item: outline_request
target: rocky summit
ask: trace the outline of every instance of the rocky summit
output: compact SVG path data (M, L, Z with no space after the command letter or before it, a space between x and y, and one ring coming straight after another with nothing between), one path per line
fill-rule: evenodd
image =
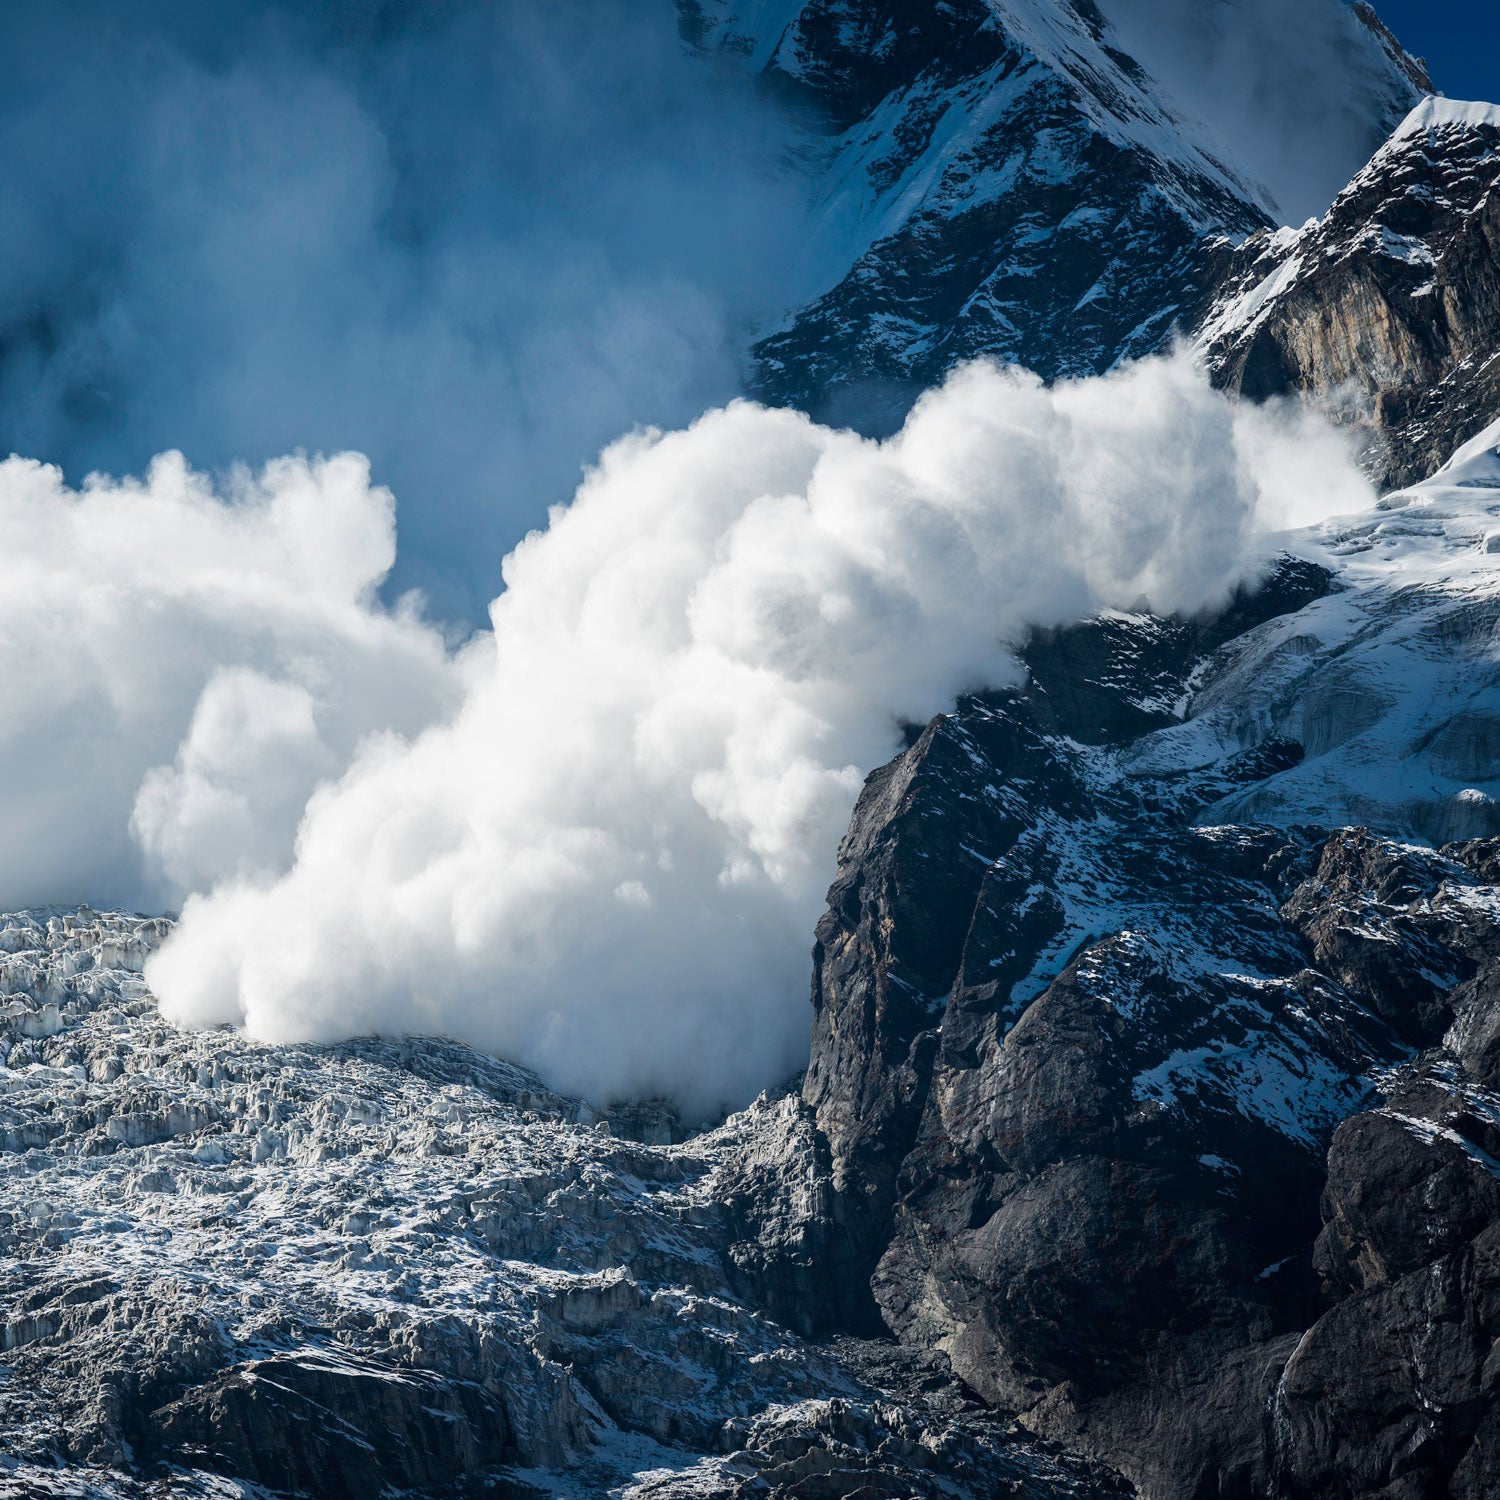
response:
M806 157L819 224L809 253L816 296L763 335L754 350L754 385L765 398L878 433L896 426L913 399L957 362L980 355L1021 363L1049 378L1093 373L1161 348L1192 318L1221 271L1217 247L1280 222L1271 192L1240 160L1235 132L1176 103L1113 22L1132 7L1084 0L818 0L781 4L678 0L685 33L696 45L738 58L803 110L810 126ZM1338 64L1318 81L1359 124L1358 143L1327 191L1331 194L1431 87L1425 74L1363 4L1343 17Z
M1220 383L1256 399L1299 392L1315 394L1368 433L1372 469L1387 487L1411 484L1426 476L1500 411L1500 356L1494 337L1500 317L1500 108L1432 98L1419 105L1323 216L1298 230L1261 231L1230 253L1199 335Z

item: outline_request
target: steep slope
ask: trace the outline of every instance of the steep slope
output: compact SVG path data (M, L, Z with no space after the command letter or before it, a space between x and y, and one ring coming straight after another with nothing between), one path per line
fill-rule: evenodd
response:
M1372 466L1387 486L1413 484L1489 422L1500 401L1500 107L1432 98L1419 105L1321 218L1296 231L1260 232L1226 258L1225 271L1199 334L1217 381L1256 399L1295 391L1311 393L1370 432Z
M813 1054L803 1093L829 1146L831 1206L850 1288L845 1318L879 1317L911 1346L939 1350L985 1399L1040 1433L1113 1461L1149 1495L1488 1494L1497 1457L1490 1344L1500 1332L1500 1170L1494 998L1500 985L1500 751L1492 727L1500 681L1500 579L1490 547L1500 510L1499 427L1431 483L1304 541L1319 563L1284 564L1265 591L1214 623L1116 617L1033 642L1027 690L966 700L869 782L854 818L815 953Z
M757 344L755 381L763 396L876 430L892 425L915 395L960 360L982 354L1026 364L1048 377L1093 372L1162 346L1185 309L1195 306L1212 266L1206 247L1216 234L1246 235L1277 220L1273 195L1240 164L1229 127L1175 106L1159 82L1122 49L1119 36L1093 0L962 0L938 7L905 0L837 0L752 4L734 0L680 0L685 32L700 45L737 53L832 133L826 144L809 146L822 229L810 251L813 299ZM1352 156L1340 163L1326 190L1330 197L1429 85L1364 5L1348 13L1333 5L1342 56L1319 85L1360 121Z

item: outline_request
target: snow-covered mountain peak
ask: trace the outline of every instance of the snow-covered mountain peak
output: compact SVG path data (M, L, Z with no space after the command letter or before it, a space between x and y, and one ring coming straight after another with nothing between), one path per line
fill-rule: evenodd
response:
M1408 195L1421 198L1441 195L1441 186L1413 179L1414 172L1429 169L1441 173L1447 163L1489 158L1500 144L1500 106L1478 101L1462 101L1431 94L1416 104L1335 198L1327 213L1313 223L1329 219L1337 223L1347 217L1349 206L1367 201L1372 189L1398 178Z
M1439 95L1429 95L1416 105L1391 137L1392 144L1423 133L1453 128L1500 130L1500 105L1479 101L1462 101Z
M1428 475L1500 410L1500 358L1495 351L1495 330L1500 320L1500 269L1493 251L1500 215L1500 107L1431 97L1414 107L1323 214L1298 230L1256 234L1227 256L1216 295L1197 333L1218 381L1255 399L1296 392L1323 399L1338 416L1369 433L1369 467L1387 488L1407 487Z
M1095 372L1162 347L1203 295L1217 235L1239 240L1287 216L1319 211L1419 99L1427 80L1367 9L1330 1L1244 0L1208 8L1181 0L957 0L937 7L906 0L679 0L685 33L698 45L737 57L820 118L827 135L809 137L818 223L804 268L810 302L788 314L756 347L755 382L763 396L875 432L893 427L917 392L976 354L1024 364L1049 378Z

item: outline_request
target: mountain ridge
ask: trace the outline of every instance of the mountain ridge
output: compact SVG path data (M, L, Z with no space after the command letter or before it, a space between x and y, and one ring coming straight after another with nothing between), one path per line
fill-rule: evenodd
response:
M1398 489L1424 478L1491 421L1500 404L1500 364L1491 351L1500 313L1495 247L1500 241L1500 108L1431 97L1415 108L1321 218L1295 231L1261 232L1230 254L1197 334L1216 382L1256 400L1298 392L1319 400L1367 435L1368 462L1384 486Z
M752 386L764 398L875 433L893 430L916 394L963 359L981 355L1024 364L1048 378L1093 373L1164 346L1192 312L1216 269L1211 242L1226 232L1242 237L1274 222L1273 209L1205 123L1173 107L1138 62L1120 50L1106 15L1093 3L1063 6L1035 0L969 0L934 11L893 0L874 6L830 0L748 7L721 2L680 6L690 40L738 56L779 89L809 101L835 131L826 166L814 167L823 291L763 336L753 350ZM1346 41L1354 59L1383 77L1361 154L1343 164L1341 183L1431 85L1367 7L1351 12Z

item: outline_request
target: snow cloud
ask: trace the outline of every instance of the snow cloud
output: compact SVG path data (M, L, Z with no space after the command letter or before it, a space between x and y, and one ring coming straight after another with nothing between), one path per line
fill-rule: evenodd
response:
M372 591L390 559L390 496L370 487L359 460L283 461L218 499L174 457L159 461L144 486L99 484L70 495L52 471L14 462L0 473L0 597L15 601L0 641L14 705L4 771L13 799L3 837L15 896L30 877L19 854L63 828L51 890L71 871L78 893L124 858L124 829L134 827L151 879L187 894L179 929L148 971L167 1014L182 1024L234 1023L267 1040L327 1039L365 1032L445 1032L536 1066L554 1085L598 1098L663 1093L704 1114L786 1077L805 1057L808 948L840 838L864 775L899 748L902 721L925 721L966 688L1011 682L1027 625L1068 621L1107 606L1192 610L1215 604L1267 554L1276 527L1369 502L1340 437L1298 408L1244 408L1212 392L1184 358L1048 389L1028 374L975 364L920 401L902 432L882 444L743 402L709 413L681 432L640 431L608 448L573 500L509 556L488 631L452 654L416 616L382 609ZM109 861L73 831L86 824Z
M503 554L577 485L582 463L635 424L681 425L741 391L743 351L753 332L817 289L799 264L814 173L797 169L818 144L740 61L685 51L672 0L225 0L208 7L195 0L8 0L0 9L6 84L0 103L0 448L57 463L74 482L91 469L133 473L169 447L207 468L296 451L358 449L401 498L403 543L391 588L423 587L441 617L479 623ZM1384 60L1338 0L1104 0L1124 36L1187 104L1209 116L1214 141L1236 143L1294 214L1320 207L1369 152L1368 98Z
M156 459L144 482L95 480L71 492L56 469L15 458L0 464L0 665L6 706L0 724L0 906L86 900L155 906L234 875L269 874L287 865L302 808L317 782L343 770L360 742L379 729L410 734L458 705L460 662L408 604L386 611L373 596L395 557L394 500L370 484L367 462L353 454L314 464L295 458L229 476L220 496L175 453Z
M583 467L605 443L642 421L676 426L738 393L748 326L798 300L790 264L802 211L800 179L781 164L792 130L743 69L685 52L670 0L501 0L131 0L7 0L0 13L6 79L0 109L0 456L15 451L58 463L73 480L92 469L135 473L158 451L177 447L202 466L261 460L298 449L359 449L403 499L403 544L397 586L422 586L445 617L480 621L503 554L576 486Z

